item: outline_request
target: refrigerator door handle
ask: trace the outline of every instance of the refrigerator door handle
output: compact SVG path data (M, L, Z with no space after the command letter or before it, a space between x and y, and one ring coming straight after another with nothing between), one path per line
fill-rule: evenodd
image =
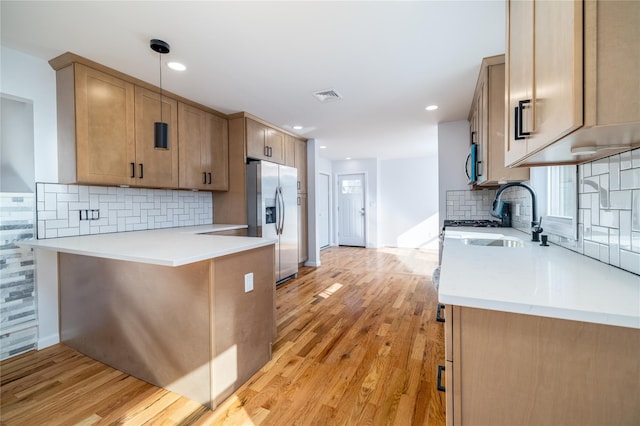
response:
M280 200L279 187L276 187L275 194L275 201L276 205L275 214L275 220L274 224L276 232L276 235L280 235L280 221L281 211L282 209Z
M280 233L281 235L284 231L284 225L285 221L286 207L283 193L282 192L282 187L279 187L281 203L282 203L282 209L281 220Z
M278 203L278 214L276 220L276 234L281 235L282 235L282 217L284 214L284 204L282 201L282 188L278 187L276 189L276 199Z

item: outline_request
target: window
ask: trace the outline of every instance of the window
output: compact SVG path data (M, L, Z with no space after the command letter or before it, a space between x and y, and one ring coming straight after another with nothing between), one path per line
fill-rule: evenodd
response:
M544 168L532 169L532 183L539 194L539 208L543 218L542 226L545 233L557 235L575 240L577 240L578 217L577 200L577 166L553 166Z

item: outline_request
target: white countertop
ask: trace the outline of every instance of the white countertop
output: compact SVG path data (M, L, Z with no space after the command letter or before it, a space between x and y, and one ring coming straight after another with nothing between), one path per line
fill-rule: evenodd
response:
M439 299L440 303L580 321L635 328L640 328L640 276L625 271L552 244L546 247L530 241L530 235L511 228L472 228L460 227L446 229L439 285ZM464 244L464 238L482 238L487 236L492 237L507 236L523 240L524 247L494 247Z
M152 230L92 235L24 241L18 245L35 248L82 255L168 266L178 266L227 255L276 243L276 239L234 236L200 235L204 233L246 228L246 225L224 225L214 224L189 227L169 228Z

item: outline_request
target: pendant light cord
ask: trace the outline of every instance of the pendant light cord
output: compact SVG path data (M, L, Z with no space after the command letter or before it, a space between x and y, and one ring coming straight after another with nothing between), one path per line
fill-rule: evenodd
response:
M162 68L161 61L162 55L163 54L159 53L159 61L160 81L160 106L161 118L160 122L163 122L163 111L162 92Z

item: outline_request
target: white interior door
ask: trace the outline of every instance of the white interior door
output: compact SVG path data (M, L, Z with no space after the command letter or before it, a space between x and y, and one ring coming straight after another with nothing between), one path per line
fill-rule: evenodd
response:
M330 241L330 175L319 173L318 196L318 215L319 237L319 245L321 249L330 245Z
M358 246L365 247L365 187L365 181L364 174L347 174L338 176L338 199L339 245Z

